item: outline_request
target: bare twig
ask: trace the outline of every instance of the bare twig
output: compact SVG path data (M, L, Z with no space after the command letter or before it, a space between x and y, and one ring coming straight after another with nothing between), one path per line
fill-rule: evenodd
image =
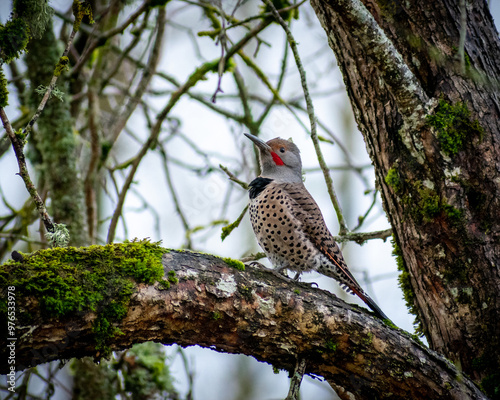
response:
M238 227L246 213L248 209L249 205L247 204L244 208L243 210L234 222L230 224L225 226L222 229L221 238L222 242L234 229Z
M157 20L157 33L155 42L149 58L145 65L144 71L141 79L135 92L131 97L126 105L124 110L120 115L117 121L113 124L111 132L109 136L112 143L115 142L135 109L140 102L149 85L153 77L160 58L160 53L162 45L165 26L165 21L166 13L164 8L160 8Z
M16 239L20 241L24 241L24 242L36 244L41 246L47 244L45 243L35 239L33 239L25 235L13 233L0 233L0 238L7 239Z
M222 6L221 0L214 0L214 2L221 11L220 14L222 17L222 27L220 30L218 37L218 42L220 45L221 50L221 54L220 59L218 65L218 80L216 89L214 93L211 98L211 102L216 103L216 98L218 93L224 93L221 87L223 74L226 68L226 59L224 55L227 46L226 23L226 19L223 15Z
M367 232L350 232L343 235L334 236L335 241L340 242L353 241L359 244L361 244L368 240L375 239L380 239L385 240L392 235L392 229L388 229L379 231Z
M23 180L30 195L33 200L43 222L45 227L49 233L55 232L55 226L50 217L45 207L44 203L31 179L27 168L25 156L23 150L23 146L22 139L16 136L5 112L3 108L0 108L0 117L4 127L13 145L19 168L19 174Z
M131 184L140 162L150 148L157 140L161 130L162 124L172 108L176 105L179 100L188 90L199 82L212 68L212 63L205 63L195 70L186 81L185 84L172 94L168 103L157 116L155 124L152 129L150 136L137 155L132 163L131 168L119 196L117 205L110 223L108 234L107 243L112 242L114 237L119 216L121 215L127 191ZM269 25L270 21L264 21L253 29L238 42L227 51L226 58L228 59L231 57L254 37Z
M375 189L373 192L373 197L372 202L367 210L364 214L364 215L358 217L358 225L352 229L354 230L352 231L357 231L363 224L370 213L374 207L377 202L377 193L378 193Z
M123 65L123 62L133 49L140 43L142 38L141 35L135 35L129 45L122 51L120 55L116 61L114 66L104 79L103 78L101 85L100 94L108 84L111 79L113 78ZM142 21L140 26L136 29L139 31L145 30L149 21L150 12L147 10ZM145 66L141 68L145 69Z
M92 243L94 243L97 237L97 203L95 182L97 173L98 163L101 156L101 150L98 127L99 125L97 120L99 115L99 103L96 89L93 87L89 87L88 93L89 113L89 119L90 145L91 151L90 160L86 176L84 182L85 199L87 212L87 220L89 236Z
M194 369L190 367L187 357L183 349L179 346L177 350L176 354L179 354L183 362L184 368L188 382L188 390L186 396L186 400L193 400L193 396L194 378L195 374Z
M150 58L152 64L145 69L141 83L134 96L127 105L126 111L123 116L115 127L110 139L114 142L123 128L124 128L129 117L139 102L142 95L146 90L149 83L153 75L157 64L165 30L165 20L166 12L164 6L159 9L157 20L157 31L156 40ZM113 214L108 232L107 244L113 241L119 216L121 215L125 199L125 197L140 162L152 144L157 141L161 126L161 122L156 131L152 132L149 138L143 146L133 161L131 170L122 189L119 194L118 203Z
M184 228L185 233L186 241L185 247L189 249L192 248L191 236L187 233L192 231L187 218L184 213L182 208L171 177L170 170L168 164L168 159L167 154L163 148L160 148L160 153L163 159L163 166L168 187L175 207L176 213L180 218Z
M222 170L226 173L230 180L236 183L242 187L243 189L248 190L248 185L247 183L240 180L226 167L220 164L219 166L221 170Z
M284 51L281 62L280 71L278 82L276 86L276 92L280 92L284 80L287 67L288 56L289 52L287 44L287 40L285 37ZM260 127L267 116L269 114L277 99L273 92L273 98L269 102L263 101L265 108L263 112L262 112L257 122L257 126Z
M244 82L244 78L243 77L237 68L234 69L233 76L238 90L239 98L240 98L244 114L244 118L243 122L249 129L253 134L254 127L254 123L252 115L251 108L249 103L248 92L247 88Z
M31 129L41 114L46 104L49 99L64 66L69 67L67 57L71 46L78 29L74 26L72 31L70 35L64 51L60 59L58 66L56 66L55 72L35 113L25 128L24 128L22 133L25 138L28 135Z
M143 4L133 13L121 25L106 32L102 33L96 33L96 30L91 30L87 33L97 38L87 47L82 55L76 64L72 69L71 73L74 74L78 72L83 66L91 55L94 50L106 40L122 32L138 18L150 4L152 2L149 0L145 0ZM56 14L62 18L64 17L60 13Z
M340 227L339 233L342 234L349 232L337 197L333 187L333 182L322 153L319 143L316 127L316 119L313 104L309 92L306 79L306 75L300 58L295 40L288 26L278 13L271 0L262 0L271 10L276 19L283 28L286 34L295 59L298 70L300 75L309 117L311 128L311 136L319 163L322 168L329 195L336 212Z
M246 257L242 257L240 260L241 262L246 263L253 261L254 261L267 257L265 253L263 252L257 252L259 253L251 254Z
M261 20L264 18L274 15L270 12L264 13L260 13L257 15L249 17L239 21L234 17L234 12L239 5L235 5L232 15L225 14L223 10L213 6L210 2L200 2L185 0L186 3L204 8L216 13L231 23L227 28L228 29L234 28L242 25L246 27L247 23L257 19ZM307 0L304 0L300 2L278 10L279 13L286 13L303 5Z

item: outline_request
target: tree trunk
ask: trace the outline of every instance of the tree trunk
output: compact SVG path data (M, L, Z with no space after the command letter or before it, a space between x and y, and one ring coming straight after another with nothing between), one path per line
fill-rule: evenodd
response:
M332 1L310 0L325 30L342 72L357 122L376 170L376 179L395 237L396 251L401 257L401 283L410 307L417 314L417 320L431 347L453 361L457 367L473 377L490 396L499 396L500 390L500 152L500 103L499 99L500 51L498 35L485 1L464 2L466 20L465 42L461 41L461 9L458 1L398 1L342 0Z
M293 372L298 359L306 361L305 373L322 376L337 390L342 398L443 399L486 399L473 383L441 355L425 347L405 332L389 326L359 307L347 304L326 291L280 277L268 270L248 266L245 271L237 269L241 263L204 254L172 251L162 254L163 250L136 242L129 244L45 250L0 267L0 281L9 283L2 290L15 295L17 323L14 331L5 328L6 317L0 319L0 329L14 334L0 336L0 373L7 373L11 365L7 360L13 356L17 370L51 361L87 356L102 357L104 347L108 351L128 348L136 343L151 341L184 346L198 345L222 352L250 355L277 368ZM137 277L151 277L158 261L160 269L157 284L138 283ZM126 306L120 318L115 318L120 305ZM126 284L135 275L133 290Z

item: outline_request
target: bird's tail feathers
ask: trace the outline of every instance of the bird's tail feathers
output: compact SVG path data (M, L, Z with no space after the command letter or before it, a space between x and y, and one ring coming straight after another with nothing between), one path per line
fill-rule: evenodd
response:
M355 293L377 316L383 320L388 319L386 320L390 320L375 302L373 299L372 299L365 293L361 290L356 290L358 289L350 287L351 291Z

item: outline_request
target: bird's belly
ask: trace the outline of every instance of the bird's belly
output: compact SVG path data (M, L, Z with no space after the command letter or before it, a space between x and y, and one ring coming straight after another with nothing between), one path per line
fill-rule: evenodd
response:
M296 271L305 271L316 269L321 263L322 258L320 253L301 230L300 223L294 220L292 216L282 208L278 206L273 208L273 204L259 203L256 198L256 201L251 201L249 210L252 226L258 242L274 266L287 268Z

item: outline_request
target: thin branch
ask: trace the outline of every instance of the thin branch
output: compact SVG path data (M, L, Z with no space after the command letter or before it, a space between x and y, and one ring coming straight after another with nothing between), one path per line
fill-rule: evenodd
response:
M244 208L243 210L234 222L230 224L223 227L222 226L221 240L224 241L227 236L236 228L238 227L246 213L248 209L249 205L247 204Z
M366 220L366 219L374 207L377 202L377 195L378 191L374 190L373 193L373 198L371 203L369 207L365 213L364 214L364 215L358 217L358 225L353 228L353 231L357 231L363 224Z
M256 252L258 253L248 255L248 256L240 258L240 261L244 263L252 262L263 258L265 258L268 256L263 252Z
M276 92L279 93L282 87L284 81L287 68L287 63L288 59L289 49L287 45L287 38L285 38L284 51L281 61L280 71L276 88ZM256 126L260 127L267 116L271 111L273 107L276 103L277 97L273 94L273 98L269 101L262 101L265 107L258 120Z
M88 101L89 107L88 114L90 138L90 146L91 152L89 164L86 176L84 182L85 199L87 215L87 220L89 236L93 244L97 237L97 206L96 189L95 184L98 166L99 161L101 157L101 150L98 124L99 108L99 101L96 89L91 86L88 90Z
M168 159L166 151L162 148L160 148L160 153L163 159L163 167L168 187L175 207L176 213L180 218L184 228L186 241L187 241L185 247L189 249L192 248L191 236L187 233L192 231L187 218L184 213L182 208L171 177L170 170L168 163Z
M296 62L297 68L300 74L302 86L307 107L311 128L310 134L312 139L318 160L323 172L329 195L337 215L340 227L339 233L342 234L349 232L337 197L333 187L333 182L328 169L321 150L316 128L316 117L315 117L313 104L309 92L306 79L306 75L299 55L296 42L288 26L278 13L271 0L262 0L271 10L276 19L283 28L286 34Z
M248 96L248 91L244 81L243 77L237 68L234 69L233 76L238 90L239 98L240 98L244 114L244 118L243 122L250 130L253 134L254 127L254 123Z
M23 241L27 243L31 243L36 244L42 246L47 244L45 243L35 239L33 239L25 235L12 233L0 233L0 238L9 239L15 239L18 241Z
M119 134L125 126L128 119L133 111L139 103L151 80L154 75L154 71L159 60L159 56L162 45L165 27L165 18L166 14L165 7L161 7L158 12L157 23L156 27L157 31L156 39L150 57L151 64L144 70L143 77L134 97L128 103L125 111L117 124L113 128L111 135L112 143L116 140ZM108 244L113 241L119 217L122 213L124 203L126 194L131 184L136 171L140 162L152 144L156 141L160 131L160 125L156 131L151 132L150 136L137 155L132 163L132 167L123 187L119 194L118 201L110 223L107 239Z
M332 165L328 166L328 169L332 171L352 171L357 173L361 173L364 170L373 168L372 164L358 165L359 166L354 165L347 164L343 165ZM305 173L311 173L320 172L322 171L320 167L313 167L309 168L305 168L303 169Z
M72 68L71 73L76 74L83 67L94 50L108 39L116 35L121 33L141 15L148 6L150 6L151 0L145 0L143 4L134 12L119 26L109 30L109 31L102 33L99 32L95 29L89 31L88 34L97 38L87 47L75 66ZM58 17L64 18L65 16L57 12Z
M3 108L0 107L0 117L4 127L13 145L19 168L19 174L23 180L28 191L35 204L41 219L46 229L50 233L55 233L56 228L49 215L45 207L44 203L39 194L29 175L25 157L23 150L23 146L22 139L17 136L14 132L6 114Z
M255 19L261 19L267 17L273 16L273 12L268 12L266 13L261 13L257 15L249 17L245 19L235 23L232 24L226 29L230 29L247 23ZM282 8L278 10L277 9L278 13L283 14L298 8L302 5L308 1L306 0L302 0L302 1L287 7Z
M236 183L241 186L244 190L248 190L248 185L247 183L240 180L226 167L221 164L219 166L221 170L225 172L231 181L235 182Z
M141 35L134 35L133 39L125 49L121 53L110 72L107 75L102 81L99 93L102 93L104 89L108 84L111 79L115 76L122 66L124 61L132 50L140 43L142 38ZM141 24L137 29L139 32L143 32L147 27L148 22L150 14L149 10L145 12L143 20ZM145 66L141 68L145 69Z
M193 400L194 375L195 375L194 369L190 368L188 360L184 350L182 347L178 347L176 353L177 354L179 354L182 360L184 368L188 382L188 390L186 396L186 400Z
M224 56L225 51L227 47L226 21L226 18L222 17L222 26L218 35L218 39L216 43L220 43L221 53L218 65L218 77L217 86L215 91L211 98L212 103L216 103L217 93L224 93L221 87L223 74L226 68L226 59ZM217 4L217 8L221 9L220 15L223 15L222 9L222 5L221 0L214 0L214 4Z
M133 112L141 101L143 96L147 89L156 71L157 66L160 59L160 54L162 46L165 27L165 21L166 13L164 8L161 8L158 14L156 26L157 31L155 43L154 44L150 56L145 65L144 71L135 93L131 96L123 111L120 115L117 121L114 122L109 136L111 143L115 143L117 139Z
M392 229L390 228L388 229L379 231L367 232L350 232L343 235L334 236L335 241L340 242L353 241L359 244L366 242L367 240L376 239L380 239L385 240L392 235Z
M57 65L53 76L37 109L35 113L27 125L22 131L23 137L27 137L33 126L41 114L46 104L49 99L59 77L62 72L62 65ZM74 26L72 31L70 35L64 51L60 59L59 64L63 63L67 61L67 56L77 31Z
M218 8L210 4L210 2L201 2L186 0L183 2L206 9L217 14L232 24L227 27L227 29L238 27L238 26L242 26L247 27L247 23L257 19L260 20L272 16L271 12L264 13L260 13L257 15L249 17L239 21L234 17L234 13L237 7L237 4L231 15L226 14L222 8ZM300 2L278 10L279 13L286 13L303 5L307 0L304 0Z
M204 64L195 70L187 80L184 85L171 95L169 102L157 116L155 124L148 139L139 152L132 163L131 168L119 196L118 202L115 208L110 224L107 240L108 243L112 242L114 237L118 219L121 214L127 191L131 184L140 162L150 148L157 140L161 130L162 124L172 108L176 105L179 100L188 90L199 82L211 69L213 64L209 62ZM256 27L237 43L227 51L226 58L230 58L253 38L270 24L270 21L264 21Z
M300 400L300 386L306 369L307 363L306 359L298 357L295 369L290 381L290 386L288 394L285 400Z

